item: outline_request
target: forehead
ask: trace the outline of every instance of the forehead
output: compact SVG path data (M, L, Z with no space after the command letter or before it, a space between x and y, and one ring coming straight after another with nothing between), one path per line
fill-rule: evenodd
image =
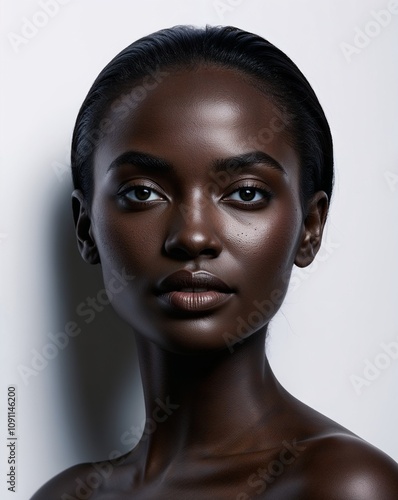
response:
M196 162L198 168L217 157L221 158L259 149L274 157L281 163L297 164L297 157L289 142L289 117L287 112L280 109L273 100L252 84L247 76L238 70L207 65L203 65L193 69L183 69L166 72L161 80L144 92L140 86L132 87L130 92L123 93L112 103L106 117L111 123L110 132L106 134L96 150L95 159L95 176L100 174L105 166L110 164L117 156L129 150L138 150L166 158L171 163ZM132 99L132 95L138 97L141 89L141 99Z

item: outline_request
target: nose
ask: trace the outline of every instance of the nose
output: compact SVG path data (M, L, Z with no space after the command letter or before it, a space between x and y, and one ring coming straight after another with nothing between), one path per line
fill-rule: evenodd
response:
M214 258L218 256L222 249L222 244L213 221L215 216L214 212L198 205L195 206L182 204L176 208L164 246L166 253L173 258L181 260L189 260L197 258L200 256L206 256L209 258Z

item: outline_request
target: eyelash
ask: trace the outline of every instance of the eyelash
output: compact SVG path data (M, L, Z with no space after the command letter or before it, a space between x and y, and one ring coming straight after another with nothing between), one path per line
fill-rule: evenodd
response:
M241 200L229 200L230 201L238 203L241 206L248 208L255 207L255 206L259 207L270 201L272 197L272 193L269 190L265 189L263 185L259 185L254 182L248 182L248 181L241 185L240 185L232 191L231 190L230 194L223 199L227 201L229 197L234 194L246 189L251 190L262 195L262 199L253 201L251 200L247 201Z
M259 207L265 203L268 203L272 197L272 193L263 187L251 182L246 182L238 186L234 189L226 196L221 200L231 203L237 204L241 207L250 208L255 206ZM136 185L130 185L118 193L118 197L126 204L144 207L158 201L164 201L164 197L153 186L144 184L138 184ZM262 199L253 201L251 200L246 201L244 200L236 200L229 199L232 195L241 191L246 190L253 190L256 194L259 193L262 195ZM158 195L159 199L153 200L132 200L128 198L128 194L129 194L140 188L146 189L150 192L150 196L154 194Z
M118 196L122 202L126 204L139 206L143 207L158 201L164 201L165 197L160 194L157 189L150 185L140 183L136 185L130 185L123 189L118 192ZM151 195L156 193L160 199L154 200L132 200L128 198L129 194L135 191L140 188L144 188L151 192Z

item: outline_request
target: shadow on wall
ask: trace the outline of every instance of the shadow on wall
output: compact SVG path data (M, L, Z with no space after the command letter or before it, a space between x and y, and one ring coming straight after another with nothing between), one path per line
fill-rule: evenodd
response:
M68 334L62 337L67 345L58 351L57 366L61 396L57 397L63 407L67 427L63 433L63 438L69 445L70 452L79 461L106 460L113 449L124 453L133 447L121 442L120 436L133 425L140 426L145 414L134 334L130 327L119 318L107 301L100 266L90 266L83 261L77 249L74 231L70 197L73 185L67 184L57 198L50 234L55 235L52 244L53 255L54 303L59 306L54 312L54 331Z

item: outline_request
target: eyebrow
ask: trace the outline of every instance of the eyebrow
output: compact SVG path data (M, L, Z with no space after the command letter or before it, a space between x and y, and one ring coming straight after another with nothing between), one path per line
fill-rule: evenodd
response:
M271 156L265 152L257 150L223 159L218 159L214 162L213 167L216 172L220 171L234 169L238 169L247 168L255 165L256 164L262 164L279 171L284 174L286 174L285 170L280 163Z
M114 160L111 163L107 169L107 173L108 172L121 166L128 164L147 169L154 171L164 171L168 172L174 169L173 168L172 165L163 159L157 156L151 154L134 151L128 151L123 153Z
M279 171L286 175L286 171L278 161L265 152L256 150L226 158L217 159L212 162L212 169L216 172L237 169L248 168L257 164L262 164ZM113 160L107 169L107 172L127 164L138 167L141 167L152 172L161 173L171 173L174 169L173 165L162 158L151 154L137 151L127 151Z

